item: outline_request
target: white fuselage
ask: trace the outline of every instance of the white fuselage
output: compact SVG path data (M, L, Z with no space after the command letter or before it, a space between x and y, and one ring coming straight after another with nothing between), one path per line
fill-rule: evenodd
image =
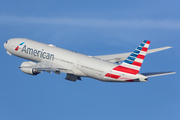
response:
M78 76L89 77L103 81L123 82L125 80L123 79L116 79L104 76L108 73L113 73L112 69L119 65L106 61L90 56L89 56L71 51L60 48L55 46L42 43L36 41L23 38L15 38L7 41L8 42L4 44L4 46L8 52L16 56L33 61L37 62L46 61L50 61L55 63L67 67L65 68L71 69L74 73L74 74ZM138 74L134 76L130 76L125 74L115 72L116 76L117 74L124 77L124 78L127 76L133 79L141 77L144 79L142 75ZM23 43L23 46L18 44Z

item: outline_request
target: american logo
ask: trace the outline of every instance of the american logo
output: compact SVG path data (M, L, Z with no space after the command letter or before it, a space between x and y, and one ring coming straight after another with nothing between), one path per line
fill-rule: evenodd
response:
M25 44L22 48L21 52L23 52L27 54L31 55L45 59L48 59L53 61L54 59L54 54L52 54L45 52L42 50L43 51L35 49L27 47L26 46ZM25 42L23 42L19 44L15 49L15 51L18 51L19 49Z
M15 51L18 51L19 47L25 43L26 42L23 42L19 44L15 49Z

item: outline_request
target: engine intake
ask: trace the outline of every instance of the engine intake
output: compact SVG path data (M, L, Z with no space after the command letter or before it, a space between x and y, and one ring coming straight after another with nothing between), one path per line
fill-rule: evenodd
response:
M36 75L40 73L41 73L41 71L31 68L27 68L33 65L36 65L36 63L32 62L23 62L20 67L22 72L23 72L30 75Z

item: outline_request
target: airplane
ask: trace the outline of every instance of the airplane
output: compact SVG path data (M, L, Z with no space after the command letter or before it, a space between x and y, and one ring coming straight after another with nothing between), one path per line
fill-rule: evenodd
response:
M144 59L146 55L152 53L160 51L171 48L169 46L153 49L148 50L150 44L150 40L145 40L132 52L117 54L106 55L96 56L90 56L71 51L57 47L51 44L46 44L36 41L24 38L12 38L5 42L4 46L7 51L7 54L12 55L26 59L31 61L24 61L19 68L25 73L31 75L36 75L45 72L51 73L53 72L57 74L65 73L67 74L65 79L74 82L81 79L81 77L89 77L100 81L107 82L147 82L149 77L159 76L164 75L173 74L176 73L171 71L167 72L163 72L143 73L139 73L141 67Z

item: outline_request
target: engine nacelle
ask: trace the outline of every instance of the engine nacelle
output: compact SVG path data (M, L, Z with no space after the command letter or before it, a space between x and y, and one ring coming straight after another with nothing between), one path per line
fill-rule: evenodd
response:
M33 65L36 65L36 63L32 62L23 62L20 67L22 72L23 72L30 75L36 75L40 73L42 72L40 71L35 69L29 68L25 68Z

